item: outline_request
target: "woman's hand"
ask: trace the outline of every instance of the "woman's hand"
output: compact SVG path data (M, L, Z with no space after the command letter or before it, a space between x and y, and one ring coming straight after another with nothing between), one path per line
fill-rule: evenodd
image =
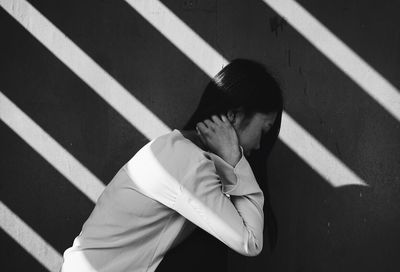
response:
M237 133L232 125L225 115L221 115L221 119L217 115L213 115L211 119L206 119L202 122L197 123L196 129L203 143L209 148L211 152L215 153L227 162L234 167L240 159L241 155Z

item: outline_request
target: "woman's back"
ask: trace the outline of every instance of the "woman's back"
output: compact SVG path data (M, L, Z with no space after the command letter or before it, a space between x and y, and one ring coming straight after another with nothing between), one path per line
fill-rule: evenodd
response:
M81 233L74 241L73 246L65 251L63 271L153 271L160 261L162 257L178 235L186 219L167 205L172 205L175 195L174 189L179 186L181 171L190 165L183 165L196 161L190 159L195 151L201 155L196 148L175 130L150 142L141 148L130 161L125 164L117 173L99 198L93 211L83 226ZM163 200L171 202L166 205L159 202L157 192L159 190L163 190Z

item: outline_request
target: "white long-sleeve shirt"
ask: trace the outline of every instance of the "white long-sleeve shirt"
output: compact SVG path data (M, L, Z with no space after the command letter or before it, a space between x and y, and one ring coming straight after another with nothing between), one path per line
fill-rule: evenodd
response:
M155 271L165 254L176 242L188 220L211 234L234 250L244 255L253 256L261 252L263 245L263 209L264 197L241 147L241 158L234 168L215 154L203 150L182 135L179 130L175 129L173 131L158 137L142 147L117 173L99 198L94 209L84 224L80 233L75 239L72 246L64 252L63 272L98 271Z

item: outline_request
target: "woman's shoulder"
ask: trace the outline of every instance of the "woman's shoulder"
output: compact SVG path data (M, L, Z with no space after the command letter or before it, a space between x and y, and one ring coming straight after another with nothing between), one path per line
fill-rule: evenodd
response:
M175 129L170 132L166 134L160 136L151 142L149 146L154 154L159 156L161 155L165 157L179 157L188 160L193 161L200 160L205 157L209 157L209 152L200 148L190 136L185 131L181 131L177 129Z
M169 132L159 136L153 139L138 150L132 158L127 162L131 164L138 160L143 160L143 158L151 159L150 158L156 159L161 162L170 162L174 165L177 165L181 160L192 161L206 157L208 157L208 152L202 149L193 142L187 138L177 129L173 129L173 130Z
M160 136L154 139L144 146L131 160L128 164L136 169L141 168L143 169L139 171L146 171L150 175L159 175L163 173L163 177L169 176L179 180L191 169L197 165L205 158L210 158L209 152L203 150L186 137L178 130L175 129L170 132Z

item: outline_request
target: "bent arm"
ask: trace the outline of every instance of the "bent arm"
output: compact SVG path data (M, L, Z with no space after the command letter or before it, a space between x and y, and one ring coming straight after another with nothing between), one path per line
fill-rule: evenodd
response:
M217 172L216 166L212 160L208 158L203 158L188 171L183 180L173 208L183 216L215 237L240 254L248 256L256 256L261 252L263 245L263 226L264 220L263 207L264 197L262 192L258 185L250 166L242 154L240 161L233 167L226 163L222 162L222 167L217 167L221 170L219 176ZM226 195L229 194L230 198Z

